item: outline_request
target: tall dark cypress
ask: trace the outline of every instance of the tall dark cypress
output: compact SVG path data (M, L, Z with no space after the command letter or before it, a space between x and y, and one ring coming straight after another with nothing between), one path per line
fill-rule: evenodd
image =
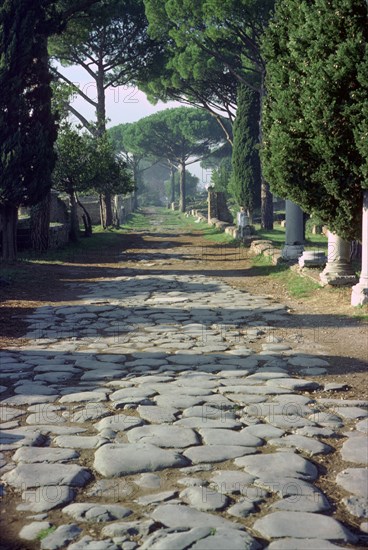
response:
M6 0L0 8L0 196L0 212L2 231L2 259L12 260L16 259L16 235L17 209L21 204L31 206L40 202L47 194L51 187L51 175L55 161L53 146L57 134L55 120L51 110L51 100L50 75L48 65L47 37L50 30L47 18L47 8L50 3L46 0Z
M240 85L238 91L237 112L233 130L234 134L232 160L233 170L231 186L231 190L234 197L240 206L242 206L252 214L254 208L260 206L260 197L261 175L260 163L258 147L259 125L259 94L248 87L244 85Z

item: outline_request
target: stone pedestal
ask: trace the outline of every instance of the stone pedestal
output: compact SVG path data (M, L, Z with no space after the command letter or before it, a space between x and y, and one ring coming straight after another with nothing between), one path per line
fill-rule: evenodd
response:
M299 258L298 262L300 267L322 267L326 265L327 258L323 251L308 250L303 252L302 256Z
M287 199L285 203L286 223L286 236L285 245L282 250L282 257L286 260L295 260L302 255L304 248L304 229L303 212L299 206Z
M329 284L335 286L351 285L358 281L350 263L350 246L349 242L342 239L335 233L328 231L328 261L326 267L320 275L320 280L324 285Z
M356 306L368 304L368 191L365 191L363 197L363 210L362 233L362 261L360 278L358 284L352 288L351 305Z

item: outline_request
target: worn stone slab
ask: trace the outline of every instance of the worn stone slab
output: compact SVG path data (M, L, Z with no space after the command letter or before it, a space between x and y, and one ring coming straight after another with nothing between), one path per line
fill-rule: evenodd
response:
M33 490L28 489L22 493L22 503L17 506L17 511L26 511L36 513L46 512L50 510L61 506L74 500L76 494L74 488L67 486L52 486L44 485L46 486L38 487Z
M192 429L178 426L160 425L151 425L134 428L127 433L128 440L132 443L147 443L152 444L158 447L171 448L181 448L188 447L199 444L199 440L196 434Z
M260 548L260 546L258 542L246 532L227 528L216 528L216 530L206 537L200 540L191 546L191 550L223 550L228 547L230 540L231 542L231 550L256 550Z
M3 479L13 487L24 489L42 486L52 485L65 485L81 487L85 485L90 480L91 476L90 471L75 464L72 465L58 464L57 469L54 464L39 463L35 464L20 464L10 471L3 475Z
M368 439L366 434L361 434L357 437L353 437L344 442L341 451L341 455L343 460L355 463L364 464L368 464Z
M180 492L179 497L186 503L199 510L206 511L214 511L223 509L229 504L229 499L222 493L218 492L212 488L206 486L202 487L189 487Z
M309 461L298 455L289 453L278 452L276 453L251 456L246 456L235 459L235 464L239 467L243 467L245 471L256 477L269 480L273 479L286 477L309 480L315 480L318 475L317 468Z
M343 547L343 550L347 550L346 547L338 546L334 544L327 540L315 539L305 539L287 538L283 538L272 542L266 547L266 550L341 550Z
M86 535L76 542L69 545L67 550L120 550L121 546L116 544L110 539L101 540L97 540L90 536Z
M143 422L139 417L122 413L117 414L105 417L98 422L94 424L94 428L100 431L107 429L111 429L116 432L129 430L138 426L142 426Z
M45 436L41 433L39 429L34 427L19 427L21 428L10 429L2 432L1 436L0 447L0 451L10 450L25 446L35 446L42 445L45 441Z
M271 439L267 442L271 445L279 447L294 447L299 450L304 452L309 455L312 456L319 454L328 454L333 450L330 446L310 437L308 437L301 435L291 434L293 435L287 435L281 438L275 439Z
M26 414L24 410L15 408L16 407L10 407L5 405L4 406L2 402L0 402L0 421L3 422L8 422L20 417Z
M196 447L191 447L183 452L184 456L190 459L192 463L196 464L204 462L220 462L238 457L244 457L242 456L256 453L256 448L237 445L203 445Z
M42 550L58 550L63 547L68 543L74 540L78 536L79 536L82 530L78 525L74 524L67 525L63 525L59 526L56 530L42 540L40 546Z
M241 525L225 519L219 516L200 511L194 508L188 506L171 504L165 504L157 507L152 514L153 519L162 523L164 525L176 529L203 527L210 527L211 529L223 527L233 529L242 529Z
M243 427L242 423L237 420L233 420L228 418L218 419L212 419L204 417L191 417L189 418L183 418L175 422L173 426L181 426L189 428L200 429L212 428L215 429L230 429L239 428Z
M367 417L368 416L368 412L367 410L360 407L334 407L333 409L335 413L339 416L348 420L354 420Z
M113 477L138 473L159 471L166 468L181 467L188 465L188 459L173 450L165 450L150 444L144 443L131 444L108 444L101 447L95 453L94 467L98 473L106 477Z
M281 437L284 435L285 431L277 427L267 424L253 424L255 425L246 426L242 431L243 433L247 433L255 436L261 439L267 440L272 438Z
M161 529L155 532L148 538L145 541L141 547L141 550L184 550L191 547L192 544L199 540L201 540L211 533L211 527L197 527L195 528L180 532L170 529Z
M336 479L336 483L350 493L363 498L368 499L368 469L364 468L348 468L337 474Z
M176 420L176 414L179 412L177 408L173 407L169 407L151 406L139 405L137 410L141 418L151 423L159 423L157 424L173 422Z
M255 481L255 477L245 472L236 470L218 470L212 477L210 486L219 492L227 494L247 493L248 487ZM257 489L257 493L262 493L262 489Z
M368 502L366 498L354 496L349 496L351 497L346 497L342 499L344 505L350 514L361 519L364 518L368 518Z
M102 402L107 400L107 392L101 391L84 391L76 393L68 394L62 396L59 401L61 403L75 403L73 402L79 403L90 402L88 403L95 402Z
M92 449L97 448L109 441L106 438L97 436L91 436L69 435L60 435L54 438L55 445L62 447L66 447L82 449Z
M175 491L165 491L163 492L150 495L146 495L138 498L136 501L139 505L146 506L152 505L154 504L156 505L170 500L177 496L177 492Z
M118 522L110 523L103 527L101 532L103 536L114 537L121 537L125 538L136 537L146 537L149 533L154 525L154 522L150 519L142 521Z
M21 447L14 453L13 458L16 462L35 463L54 463L58 462L62 463L77 459L80 455L73 449L66 448L64 449L60 449L49 447Z
M252 527L268 540L281 537L289 537L302 539L309 538L333 540L340 540L353 543L357 540L355 536L349 532L347 528L333 518L324 515L304 512L300 512L281 511L269 514L257 520Z
M259 446L263 444L263 440L253 435L248 432L244 432L244 430L238 431L227 429L209 429L203 428L198 431L202 437L205 444L208 445L239 445L249 447L255 447Z
M318 357L298 355L287 360L288 364L293 366L300 367L328 367L329 365L328 361L318 358Z
M116 504L101 504L91 502L93 503L74 503L64 507L62 512L70 516L76 521L104 522L118 520L128 516L133 512L131 510L123 506Z
M4 399L0 402L1 405L8 405L12 407L16 407L24 405L28 405L46 403L51 403L55 401L59 396L58 394L48 395L43 395L39 394L37 395L29 394L25 395L19 394L8 398Z
M37 539L39 533L51 527L51 523L44 521L36 521L24 526L19 533L19 537L24 540L32 541Z
M313 491L306 495L304 494L304 490L301 486L297 488L296 494L283 498L280 500L275 502L271 505L271 509L275 510L297 512L312 512L321 513L330 510L331 507L326 497L321 492L317 490L313 493ZM298 490L300 487L300 494ZM298 482L300 486L300 480Z

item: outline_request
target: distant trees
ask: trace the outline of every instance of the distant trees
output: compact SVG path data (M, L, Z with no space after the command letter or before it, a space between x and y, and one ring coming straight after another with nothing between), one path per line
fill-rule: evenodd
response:
M265 174L274 192L297 203L307 212L313 212L333 230L346 239L360 238L361 227L362 189L368 189L368 27L367 23L368 7L365 0L285 0L277 4L275 16L270 25L264 41L263 52L267 62L267 96L264 108L264 133L262 157Z
M177 168L180 175L180 210L184 212L186 205L186 166L195 162L208 155L225 140L224 136L219 126L211 115L202 110L194 108L181 107L162 111L141 119L132 125L132 131L134 131L134 143L135 151L147 156L151 156L164 159Z
M218 119L229 142L233 142L231 136L219 113L233 123L235 118L238 88L242 84L259 95L258 126L258 143L262 141L261 130L261 107L264 96L265 61L260 48L261 38L267 26L274 4L274 0L187 0L145 0L150 35L157 39L167 39L160 66L153 75L149 75L147 89L153 96L164 99L169 97L200 106L210 112ZM262 227L269 229L273 227L273 216L272 199L268 185L261 171L262 199Z

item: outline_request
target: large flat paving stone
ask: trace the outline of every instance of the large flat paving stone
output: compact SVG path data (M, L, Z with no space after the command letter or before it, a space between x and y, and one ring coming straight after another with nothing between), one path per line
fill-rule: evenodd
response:
M192 507L172 504L164 504L157 507L152 514L152 518L156 521L158 521L167 527L178 529L202 527L218 528L223 527L233 529L242 529L241 525L218 516L204 512L202 512Z
M221 462L238 457L244 457L242 456L256 453L256 447L248 447L237 445L203 445L196 447L191 447L183 452L184 456L190 459L192 463L197 464L209 462Z
M64 507L62 512L70 516L76 521L102 522L112 521L124 518L131 514L131 510L123 506L116 504L101 504L91 502L93 503L74 503Z
M317 440L313 438L300 435L296 435L292 434L276 439L270 439L268 444L280 447L290 447L295 448L311 456L319 454L326 454L332 451L332 448L328 445Z
M110 429L117 432L129 430L138 426L141 426L143 423L142 419L135 416L121 413L115 415L107 416L98 422L94 424L94 428L95 428L99 431L106 429Z
M350 493L363 498L368 499L368 469L364 468L348 468L340 472L336 477L336 483Z
M69 545L67 550L119 550L123 547L114 543L111 539L97 540L90 536L86 535L76 542Z
M204 511L212 511L224 509L229 503L229 499L222 493L220 493L209 487L189 487L180 492L179 497L185 502L196 509Z
M315 539L304 539L288 538L284 538L271 542L266 548L266 550L342 550L340 549L347 550L346 547L342 547L335 544L327 540Z
M330 540L339 540L354 543L357 539L349 530L340 523L331 517L319 514L300 512L280 511L282 512L274 512L256 520L253 526L254 530L259 532L263 537L269 540L274 538L289 537L302 539L311 538Z
M214 532L200 540L190 547L193 550L223 550L228 547L230 540L231 550L256 550L260 548L260 546L258 542L246 532L225 528L219 528Z
M72 465L58 464L56 468L54 464L39 463L35 464L20 464L10 471L3 475L3 479L11 486L24 489L42 486L53 485L66 485L80 487L84 486L91 478L91 474L88 470L77 465Z
M75 402L80 403L89 402L87 403L96 402L103 402L107 400L107 392L101 391L81 391L74 393L68 393L60 398L59 403L73 403Z
M158 447L171 448L181 448L188 447L199 444L199 440L197 435L192 429L178 426L158 425L151 425L134 428L127 433L128 440L132 443L148 443Z
M247 487L253 483L255 479L255 477L245 472L241 471L233 470L220 470L215 473L212 477L210 487L217 491L221 493L228 494L234 494L246 492Z
M26 511L36 513L42 513L69 503L74 499L76 494L74 488L67 486L57 486L45 486L39 487L33 490L27 490L22 493L22 503L17 506L17 511Z
M46 537L42 539L41 544L41 550L58 550L61 548L65 547L66 544L72 541L76 538L81 534L82 530L78 525L74 524L70 524L68 525L61 525L53 532Z
M25 446L34 446L41 445L45 442L45 437L38 428L32 427L22 427L14 429L3 430L1 434L0 447L0 451L11 450L19 448Z
M158 471L167 468L188 466L189 460L176 451L163 449L147 443L133 443L131 444L108 444L101 447L95 453L94 467L98 473L106 477L113 477L138 473Z
M236 431L228 429L203 429L202 427L199 431L206 445L239 445L249 447L255 446L259 446L263 444L263 440L253 435L248 432L240 431Z
M343 460L355 463L364 464L368 464L368 440L367 435L362 433L356 437L352 437L345 441L342 447L341 451L341 455Z
M287 452L276 453L242 457L235 460L235 464L239 467L243 467L245 471L261 479L270 480L277 478L296 478L308 480L316 480L318 473L316 466L309 461L298 455Z
M13 456L13 460L17 462L34 463L53 463L58 462L62 463L77 459L79 455L74 449L64 448L66 449L61 449L49 447L22 447L17 450Z

